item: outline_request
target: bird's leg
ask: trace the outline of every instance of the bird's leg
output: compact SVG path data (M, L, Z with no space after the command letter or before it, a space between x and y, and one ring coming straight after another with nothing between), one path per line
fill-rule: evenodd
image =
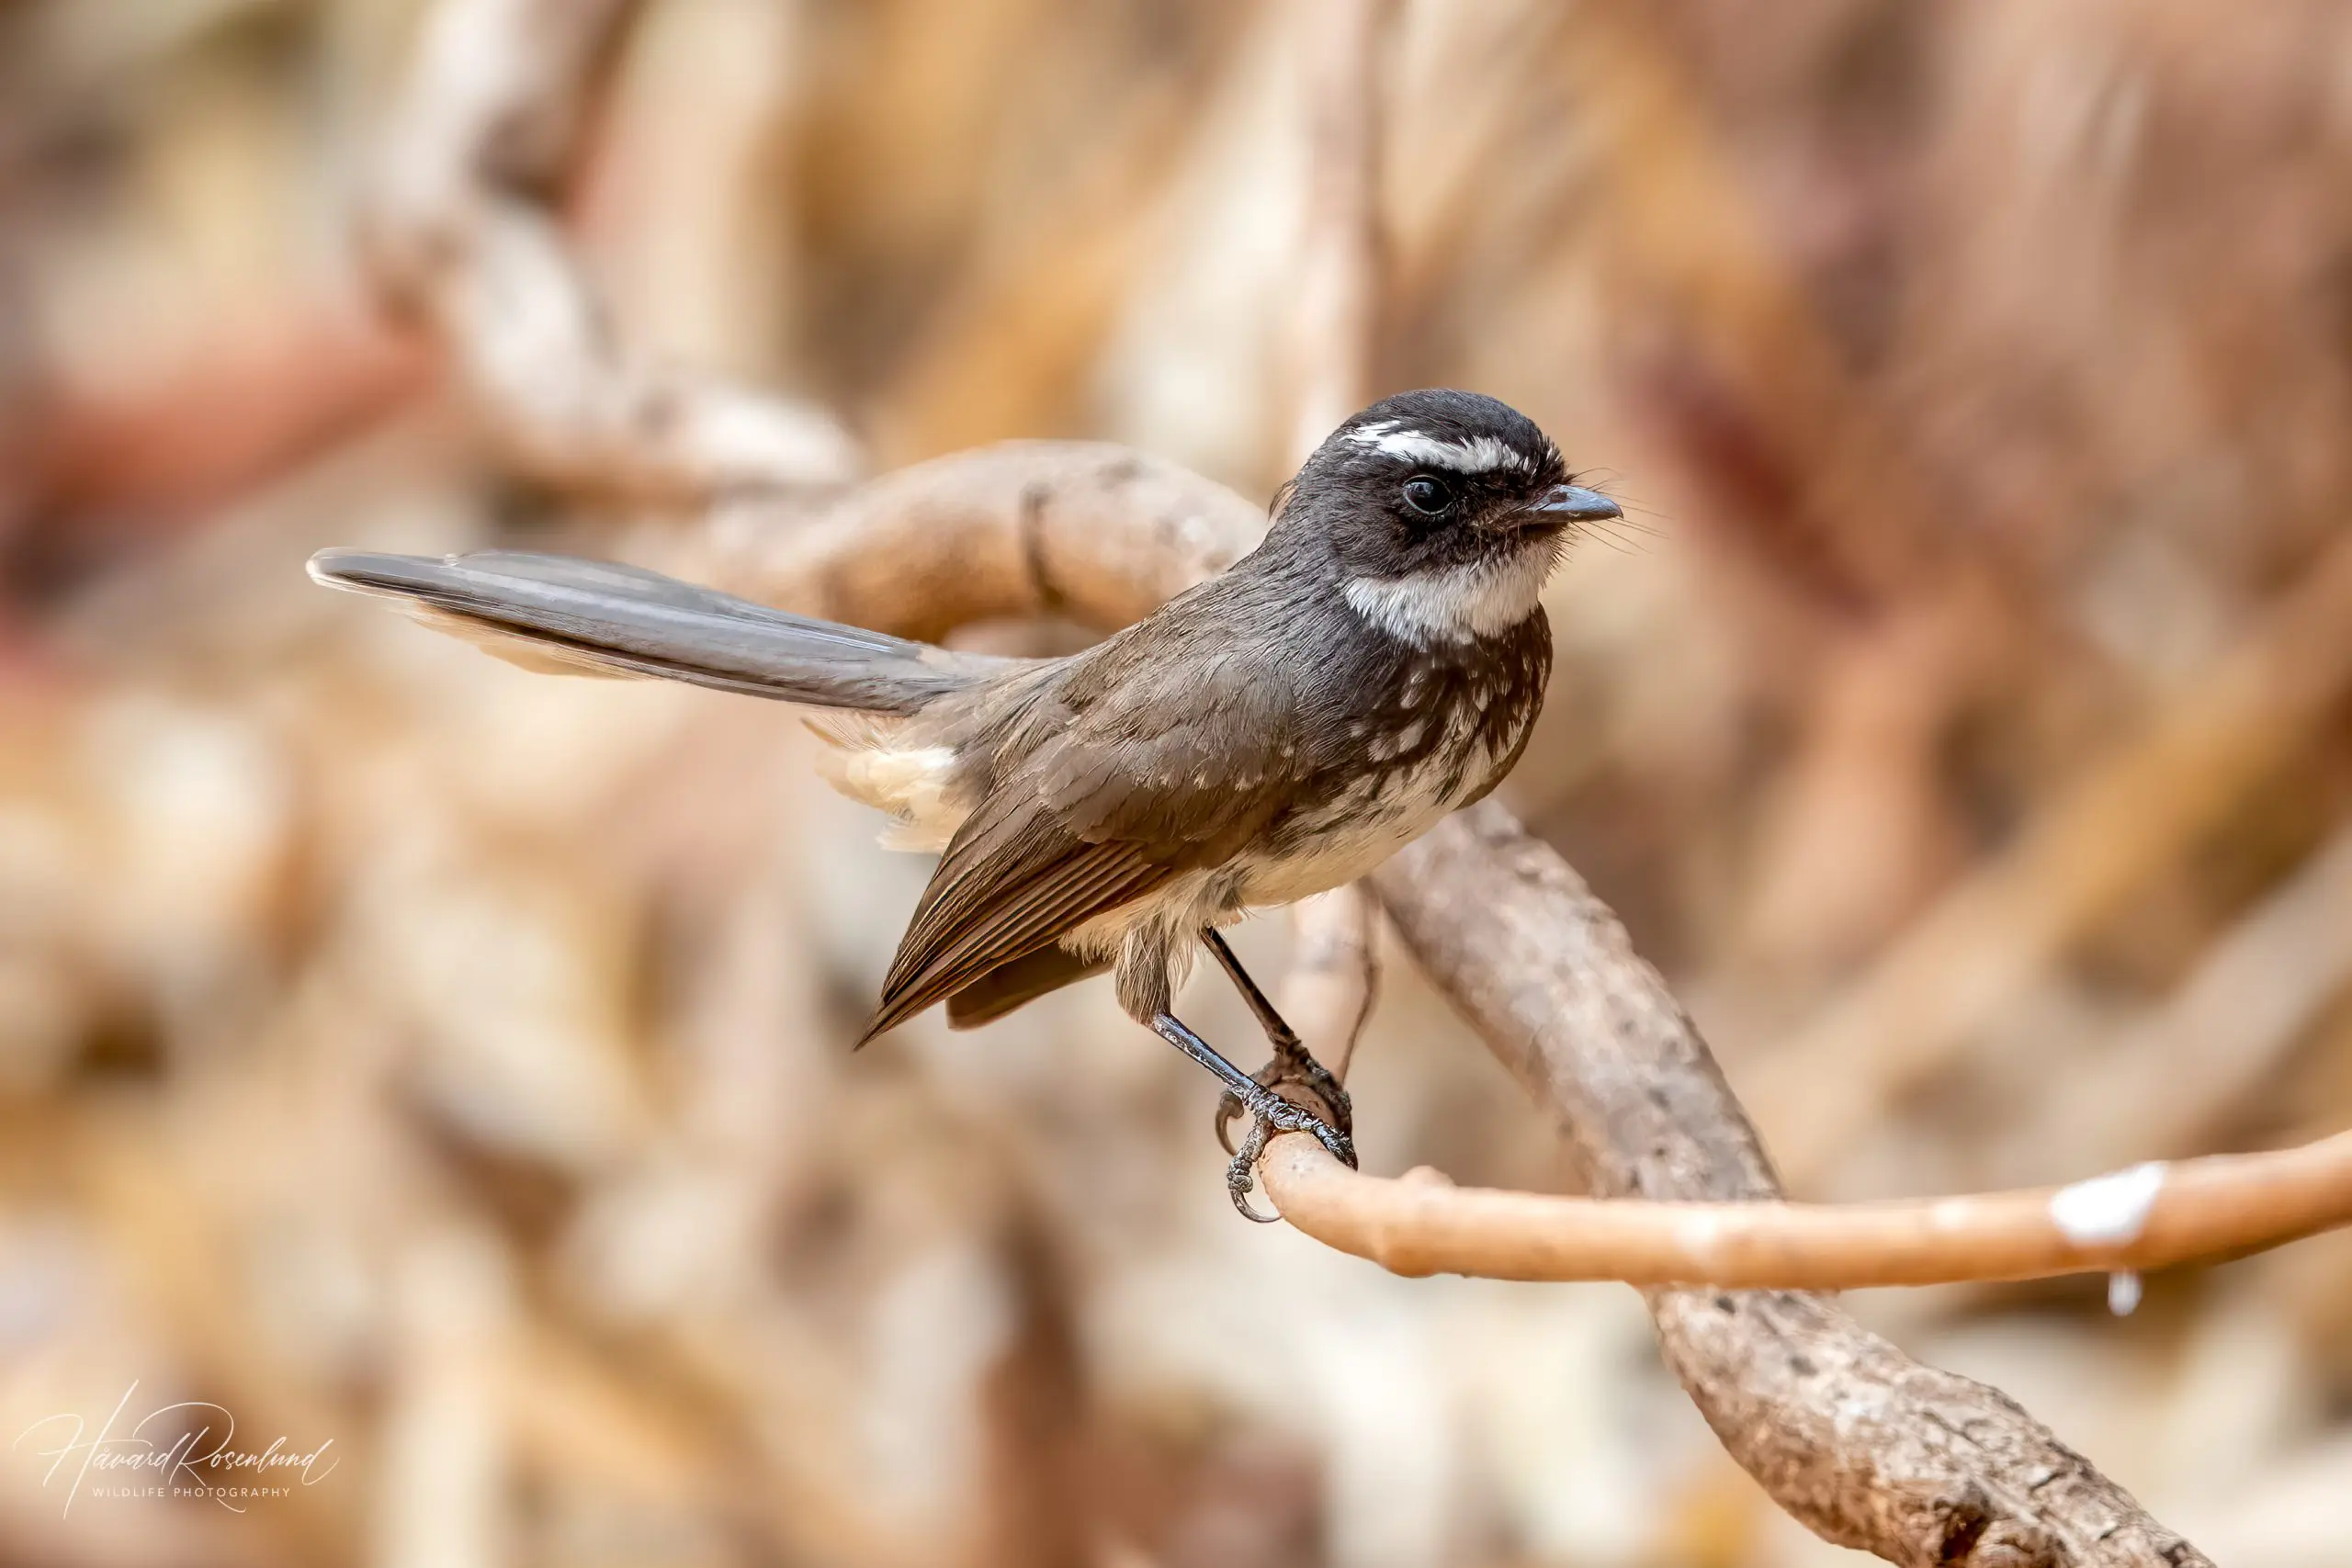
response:
M1226 941L1213 927L1202 931L1202 940L1233 983L1267 1036L1274 1055L1252 1081L1270 1090L1285 1082L1300 1084L1329 1109L1340 1134L1352 1137L1351 1100L1338 1078L1318 1062L1240 964ZM1245 1110L1239 1096L1229 1091L1219 1104L1217 1119L1218 1139L1229 1153L1238 1154L1227 1136L1228 1122Z
M1150 1025L1158 1034L1220 1078L1227 1087L1228 1097L1252 1119L1252 1127L1227 1168L1227 1189L1237 1209L1247 1218L1268 1224L1279 1216L1258 1213L1246 1199L1254 1182L1254 1162L1269 1139L1278 1132L1310 1132L1333 1156L1352 1168L1357 1162L1350 1136L1307 1109L1255 1079L1215 1050L1170 1013L1160 1011L1150 1017Z
M1274 1057L1253 1079L1269 1089L1281 1080L1302 1083L1332 1109L1341 1130L1351 1134L1351 1100L1337 1077L1314 1058L1302 1041L1249 975L1220 934L1212 928L1203 931L1203 941L1232 981L1269 1039ZM1219 1134L1223 1142L1225 1122L1240 1112L1238 1105L1230 1096L1220 1109Z
M1239 991L1240 995L1277 1052L1285 1050L1303 1051L1303 1043L1239 963L1222 935L1214 927L1202 930L1202 940Z

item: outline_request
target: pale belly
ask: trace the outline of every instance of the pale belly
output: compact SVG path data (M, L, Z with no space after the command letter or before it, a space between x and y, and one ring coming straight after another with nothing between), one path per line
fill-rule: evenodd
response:
M1247 857L1236 890L1237 902L1247 908L1284 904L1346 885L1372 872L1451 811L1451 803L1430 803L1422 808L1339 829L1321 839L1311 852L1278 859Z
M1180 951L1193 931L1234 922L1250 910L1277 907L1344 886L1365 875L1443 818L1478 787L1479 781L1467 781L1448 796L1413 790L1401 779L1377 797L1344 803L1330 808L1330 827L1314 832L1306 847L1283 855L1253 848L1221 866L1189 872L1143 899L1104 913L1064 939L1065 947L1094 956L1114 956L1128 935L1142 927L1159 927L1170 951Z
M1242 856L1235 886L1237 902L1247 908L1287 903L1345 885L1370 873L1485 787L1494 761L1486 758L1487 766L1469 769L1452 791L1441 793L1437 785L1442 770L1432 767L1419 778L1393 774L1384 781L1369 781L1358 796L1337 803L1321 815L1324 823L1313 830L1309 843L1284 855L1251 854Z

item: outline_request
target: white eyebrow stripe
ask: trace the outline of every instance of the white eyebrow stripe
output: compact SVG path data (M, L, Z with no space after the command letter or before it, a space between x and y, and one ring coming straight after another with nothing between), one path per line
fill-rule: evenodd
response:
M1531 457L1496 437L1481 435L1464 441L1446 440L1419 431L1396 429L1393 422L1379 422L1348 433L1347 440L1382 453L1462 474L1486 473L1505 467L1531 472L1535 465Z

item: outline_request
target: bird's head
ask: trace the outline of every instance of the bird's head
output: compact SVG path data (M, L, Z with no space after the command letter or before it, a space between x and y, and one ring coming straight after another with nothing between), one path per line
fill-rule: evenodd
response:
M1350 604L1384 628L1418 641L1494 636L1531 615L1566 532L1576 525L1620 517L1616 502L1572 482L1557 448L1532 421L1506 404L1480 394L1441 389L1404 392L1377 402L1342 423L1309 457L1294 482L1278 526L1300 540L1317 539L1327 546Z

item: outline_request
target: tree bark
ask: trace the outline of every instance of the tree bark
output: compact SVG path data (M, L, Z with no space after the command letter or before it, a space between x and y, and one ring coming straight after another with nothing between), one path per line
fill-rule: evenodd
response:
M1912 1568L2191 1568L2210 1562L1998 1391L1916 1362L1818 1294L1662 1289L1645 1292L1666 1360L1732 1455L1781 1506L1826 1539ZM1397 855L1372 879L1408 950L1559 1125L1595 1194L1667 1200L1759 1201L1781 1192L1767 1154L1705 1044L1655 969L1634 953L1622 924L1557 855L1490 802L1453 818Z

